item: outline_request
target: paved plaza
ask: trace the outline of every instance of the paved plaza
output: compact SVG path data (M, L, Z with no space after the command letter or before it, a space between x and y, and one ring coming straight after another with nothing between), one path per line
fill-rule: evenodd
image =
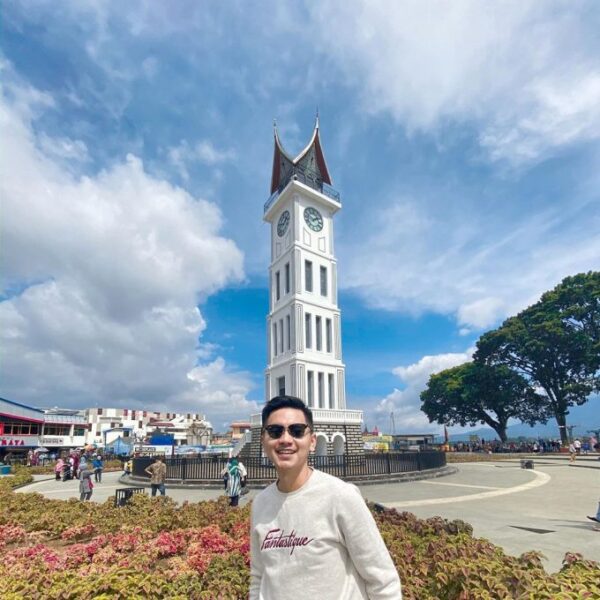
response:
M456 474L436 479L400 483L365 485L359 486L364 498L403 511L409 511L423 518L438 515L448 519L461 519L473 525L475 536L488 539L513 555L532 550L539 550L546 556L545 565L549 572L558 571L566 551L579 552L586 558L600 561L600 533L585 515L595 515L600 495L600 461L591 458L583 459L571 466L564 457L554 458L535 458L535 470L521 469L518 460L460 464ZM18 490L22 492L38 492L50 498L65 499L78 497L78 481L58 482L46 478ZM166 493L178 502L215 499L223 492L216 489L182 489L170 488ZM113 497L117 488L125 487L118 480L121 473L105 473L101 484L96 484L92 500L100 502ZM242 499L242 505L255 495L253 490Z

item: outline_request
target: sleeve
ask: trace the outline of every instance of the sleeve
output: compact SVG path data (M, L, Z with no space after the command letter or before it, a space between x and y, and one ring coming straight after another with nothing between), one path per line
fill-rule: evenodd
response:
M357 571L364 581L369 599L374 600L402 600L401 585L398 573L378 529L373 517L359 491L355 486L351 486L347 492L338 496L337 520L350 557Z
M250 585L249 600L258 600L260 596L260 591L263 572L263 566L260 554L260 541L254 525L254 518L251 521L251 546Z

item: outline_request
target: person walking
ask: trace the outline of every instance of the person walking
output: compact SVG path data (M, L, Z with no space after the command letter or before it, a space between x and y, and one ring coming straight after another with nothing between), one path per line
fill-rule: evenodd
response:
M263 407L261 440L264 452L274 465L278 476L277 481L258 494L253 501L251 531L251 565L250 600L259 600L301 597L316 598L320 600L401 600L401 583L396 569L375 522L357 487L308 466L309 453L317 448L312 412L300 399L290 396L277 396Z
M93 484L91 480L92 471L88 469L83 469L80 473L80 485L79 483L80 499L82 501L90 501L93 491Z
M59 457L54 467L55 476L55 480L58 481L61 479L62 475L63 468L65 464L65 463L62 457Z
M103 465L103 461L101 455L94 455L92 462L92 464L94 471L94 476L96 482L100 483L102 479Z
M166 492L165 488L166 470L167 470L166 465L161 457L156 457L155 462L145 469L145 472L151 476L151 496L155 498L157 491L160 491L161 496L165 496Z
M242 487L242 472L239 466L238 459L236 458L231 458L226 466L221 473L221 476L226 477L226 494L229 498L230 506L238 506Z

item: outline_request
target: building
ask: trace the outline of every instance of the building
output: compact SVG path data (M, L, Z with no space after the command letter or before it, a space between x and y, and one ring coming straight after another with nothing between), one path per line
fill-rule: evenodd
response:
M0 459L10 452L15 457L24 456L28 450L39 448L46 448L51 452L57 452L63 449L84 446L88 429L87 419L77 411L72 410L52 409L44 410L32 407L9 400L0 397Z
M133 437L140 442L158 429L165 432L174 434L175 445L209 445L212 433L212 425L199 413L184 413L166 412L121 408L89 408L85 412L90 431L85 442L103 446L120 437L126 438Z
M235 442L236 441L243 437L245 432L250 430L252 424L248 421L236 421L231 423L230 428L231 426L231 441Z
M140 443L158 430L174 435L174 445L208 446L211 442L212 426L202 415L195 413L180 414L133 409L113 408L94 408L79 410L54 408L46 409L32 407L9 400L0 398L0 458L10 451L14 456L23 455L30 449L45 448L50 452L58 452L91 444L102 448L120 438L126 441Z
M311 139L299 155L293 158L282 148L276 127L274 133L274 154L270 197L264 206L263 220L269 224L271 233L270 302L267 320L267 367L265 373L265 402L275 395L288 394L300 397L313 411L317 441L316 455L338 455L364 451L361 436L362 410L347 410L345 392L345 366L342 359L341 318L337 295L337 262L334 252L334 216L341 208L340 194L334 190L321 145L318 117ZM260 414L251 416L252 434L251 455L260 454Z

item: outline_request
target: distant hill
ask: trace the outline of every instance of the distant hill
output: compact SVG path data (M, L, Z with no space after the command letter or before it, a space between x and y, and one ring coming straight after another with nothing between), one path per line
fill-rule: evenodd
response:
M567 417L567 425L574 425L573 436L578 437L589 435L588 431L600 429L600 396L595 395L587 403L582 406L571 408L570 413ZM560 437L555 419L550 419L547 424L538 424L533 427L521 423L512 425L507 428L507 434L509 438L516 438L520 437L535 438L539 437L556 439ZM491 428L481 427L463 433L450 435L450 441L468 441L471 434L487 440L498 439L497 434Z

